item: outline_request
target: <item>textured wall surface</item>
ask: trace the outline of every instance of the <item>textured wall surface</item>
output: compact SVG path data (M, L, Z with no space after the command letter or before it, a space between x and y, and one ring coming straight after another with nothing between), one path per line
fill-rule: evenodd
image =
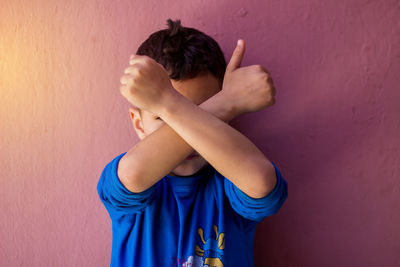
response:
M271 72L277 90L276 104L268 109L238 117L232 124L255 143L278 166L289 185L289 197L279 213L264 220L257 228L255 244L255 266L400 266L400 234L399 191L400 161L400 19L400 4L398 0L375 1L360 0L338 1L331 0L205 1L28 1L2 0L0 6L0 211L0 266L109 266L111 251L111 221L97 194L96 187L102 169L112 158L133 146L139 140L131 127L128 110L129 105L119 92L119 80L130 56L150 33L166 27L166 18L181 19L183 26L194 27L209 34L219 42L228 62L238 37L245 40L247 49L242 66L261 64Z

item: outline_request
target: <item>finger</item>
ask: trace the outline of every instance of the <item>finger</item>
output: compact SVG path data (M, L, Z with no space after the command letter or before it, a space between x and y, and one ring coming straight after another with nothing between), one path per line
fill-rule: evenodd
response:
M272 85L271 92L272 90L272 95L275 96L276 94L276 88L273 86Z
M131 63L131 65L137 62L140 62L146 59L148 57L145 55L138 55L134 54L136 55L131 55L129 62L130 65Z
M270 76L271 75L270 71L263 66L262 65L258 65L261 66L262 71L263 71L269 75Z
M120 92L122 96L126 97L126 86L121 85L120 88Z
M126 86L122 85L121 84L120 89L121 94L124 94L125 87Z
M261 66L264 72L267 73L267 78L268 76L267 80L270 84L271 82L272 87L273 86L273 82L274 83L271 75L269 71L262 66Z
M231 58L227 66L226 71L229 72L230 72L240 67L244 55L245 49L245 45L244 40L240 39L239 39L237 44L234 50Z
M134 74L134 73L137 69L138 68L134 67L134 65L130 65L132 66L125 68L124 73L125 74ZM135 65L137 64L136 62Z
M123 75L120 79L120 83L123 85L127 85L128 81L131 76L129 75Z
M276 103L276 99L274 98L273 97L270 105L270 106L274 105Z
M269 74L268 77L267 81L271 83L272 86L274 83L272 78Z

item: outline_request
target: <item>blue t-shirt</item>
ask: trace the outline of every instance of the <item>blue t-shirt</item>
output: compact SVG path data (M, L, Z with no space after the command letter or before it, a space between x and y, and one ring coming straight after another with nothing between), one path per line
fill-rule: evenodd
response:
M112 223L112 241L111 266L127 266L131 267L154 266L177 266L181 267L210 266L240 267L253 266L253 244L256 225L266 217L277 213L287 197L287 183L275 165L277 180L275 188L267 196L257 199L251 198L238 188L228 179L220 174L209 164L191 176L177 176L167 175L145 191L138 193L131 192L120 181L117 174L118 162L125 152L115 158L105 166L97 185L97 191L110 216Z

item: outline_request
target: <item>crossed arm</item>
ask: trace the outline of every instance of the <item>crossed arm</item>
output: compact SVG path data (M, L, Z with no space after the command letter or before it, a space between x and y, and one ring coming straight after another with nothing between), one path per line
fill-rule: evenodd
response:
M118 168L118 175L122 183L132 192L140 192L145 190L156 183L172 170L188 156L193 152L193 148L204 158L220 173L227 178L241 190L249 196L255 198L262 198L272 191L276 184L275 170L272 164L254 144L246 137L227 123L238 115L235 111L226 108L224 96L221 91L198 106L179 94L172 95L168 105L164 106L160 116L166 124L157 129L130 149L121 159ZM153 153L156 147L159 153Z

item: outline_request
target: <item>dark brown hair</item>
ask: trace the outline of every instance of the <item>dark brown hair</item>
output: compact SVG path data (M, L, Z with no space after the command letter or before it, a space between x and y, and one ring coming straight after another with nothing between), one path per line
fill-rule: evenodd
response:
M180 20L173 21L169 18L167 21L168 28L152 33L139 47L136 53L138 55L146 55L152 58L164 67L168 71L170 79L179 80L184 80L193 78L197 75L208 71L212 74L219 80L221 89L226 68L226 62L222 51L218 44L214 39L202 32L193 28L183 27Z

